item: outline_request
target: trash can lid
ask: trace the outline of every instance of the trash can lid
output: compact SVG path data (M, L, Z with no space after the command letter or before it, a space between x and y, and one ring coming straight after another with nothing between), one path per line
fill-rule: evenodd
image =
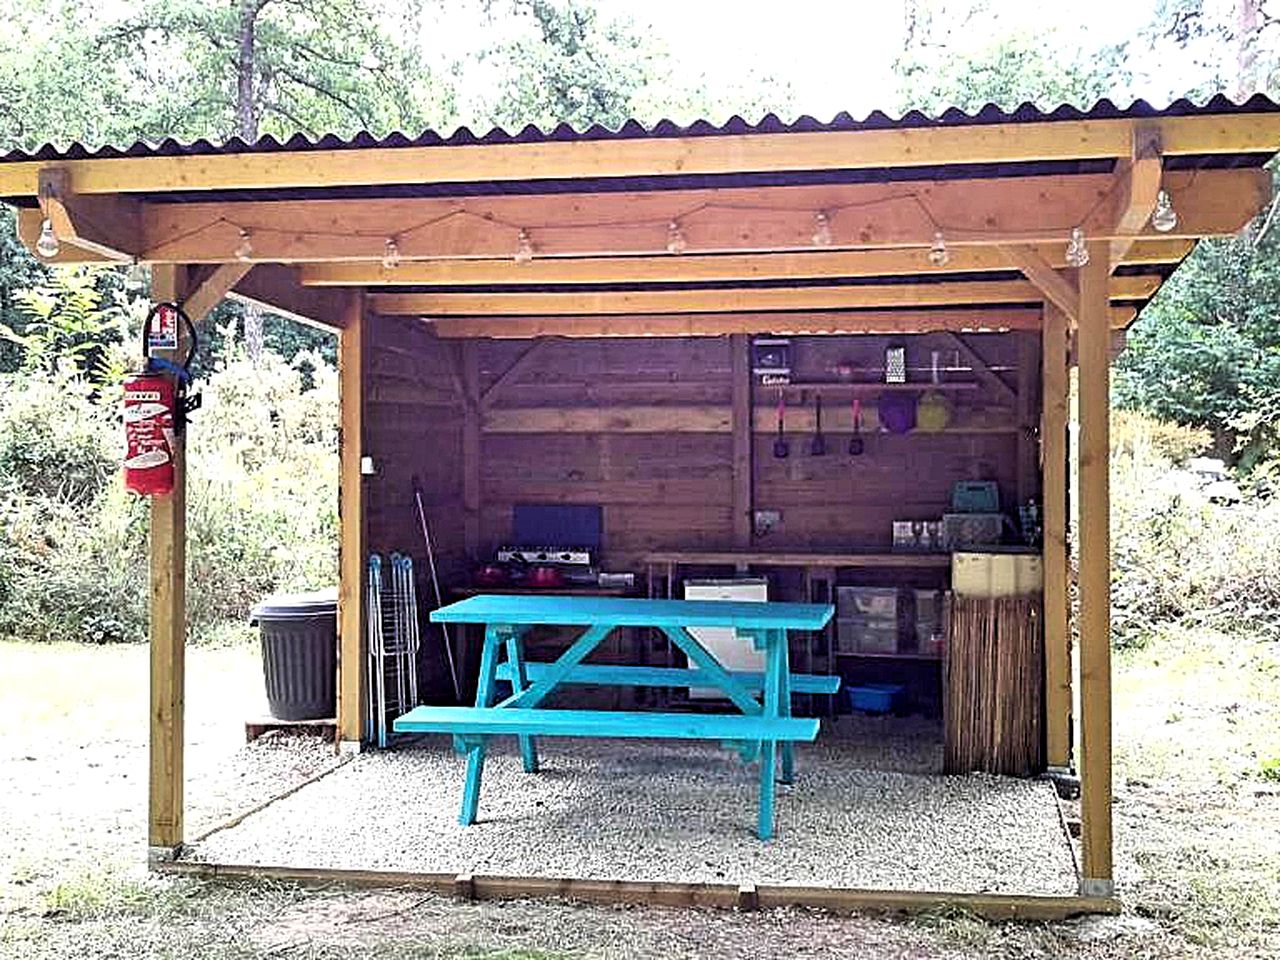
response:
M290 618L316 616L335 616L337 611L338 591L336 586L324 590L302 593L283 593L270 595L254 607L250 614L250 623L254 624L260 619Z

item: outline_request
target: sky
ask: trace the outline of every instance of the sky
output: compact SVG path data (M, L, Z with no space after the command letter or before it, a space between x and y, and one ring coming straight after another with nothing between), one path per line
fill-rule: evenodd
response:
M842 109L859 116L878 108L892 109L897 97L890 68L903 43L905 17L902 0L768 0L738 0L596 0L598 8L648 24L682 63L701 65L711 77L729 76L749 63L760 71L791 82L800 109L824 120ZM989 7L1010 30L1062 31L1064 39L1075 42L1087 30L1089 43L1097 46L1123 39L1151 18L1153 0L992 0ZM959 42L981 43L982 37L966 37Z
M793 88L798 109L824 121L844 109L858 118L875 109L895 110L898 98L891 66L903 43L905 18L903 0L607 0L593 0L596 7L608 18L630 18L670 51L686 75L705 74L714 89L731 89L746 69L784 81ZM1068 50L1099 47L1126 39L1152 19L1155 0L985 0L1002 29L1054 36ZM507 37L514 24L498 19L481 24L472 0L446 0L433 41L437 53L494 46ZM953 38L957 49L977 49L993 38L987 33L971 31ZM1162 90L1179 88L1171 66L1153 87L1155 100L1168 97ZM485 82L483 68L467 71L467 84L476 100ZM945 4L958 10L968 6L962 1ZM461 113L468 114L464 90Z

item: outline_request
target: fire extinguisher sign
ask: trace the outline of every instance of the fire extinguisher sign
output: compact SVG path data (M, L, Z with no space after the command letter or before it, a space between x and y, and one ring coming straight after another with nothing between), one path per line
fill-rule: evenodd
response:
M148 331L148 340L147 345L150 350L176 350L178 346L178 312L173 304L160 304L156 310Z

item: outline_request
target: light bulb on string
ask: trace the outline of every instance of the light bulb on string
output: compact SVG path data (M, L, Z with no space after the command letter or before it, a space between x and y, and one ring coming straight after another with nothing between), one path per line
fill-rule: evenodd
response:
M250 232L244 228L239 228L239 239L234 251L234 255L236 259L242 262L246 262L250 260L254 251Z
M1090 254L1081 227L1076 227L1072 229L1065 256L1066 261L1069 266L1077 268L1083 267L1090 262Z
M830 246L833 241L829 215L824 211L819 211L814 214L814 231L812 235L812 241L815 246Z
M1166 190L1162 189L1158 193L1155 206L1150 221L1153 228L1158 232L1165 233L1172 231L1178 225L1179 219L1169 194Z
M401 259L401 254L396 240L393 236L385 239L384 250L381 262L383 268L387 270L393 270L399 266Z
M48 259L55 257L60 251L60 243L50 219L46 218L42 223L40 233L36 243L36 252L42 257Z
M145 287L147 284L147 272L144 264L135 258L131 262L127 272L127 282L136 287Z
M526 263L532 260L535 252L531 237L527 230L521 229L518 234L517 247L514 258L518 263Z
M668 225L666 249L668 253L679 255L684 253L687 249L688 245L679 225L676 221L672 220Z
M928 253L928 260L931 265L935 267L944 267L950 260L950 253L948 249L942 232L938 230L935 234Z

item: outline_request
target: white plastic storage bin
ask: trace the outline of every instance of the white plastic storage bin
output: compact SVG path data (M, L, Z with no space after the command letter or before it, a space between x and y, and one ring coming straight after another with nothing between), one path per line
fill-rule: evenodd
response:
M957 596L985 598L1039 594L1043 587L1043 566L1040 554L1012 553L959 552L952 555L952 589Z
M837 586L837 619L866 618L897 624L900 614L900 591L896 588L849 586Z

